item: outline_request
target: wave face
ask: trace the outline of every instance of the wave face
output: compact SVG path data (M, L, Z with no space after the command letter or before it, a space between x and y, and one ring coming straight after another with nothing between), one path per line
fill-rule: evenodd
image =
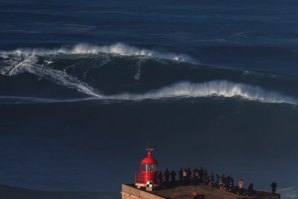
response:
M257 85L252 85L248 83L234 83L239 81L234 71L225 70L224 75L222 70L216 72L219 77L224 77L224 80L217 79L216 76L212 78L205 78L205 76L214 76L214 68L204 67L195 63L194 59L186 55L177 55L173 53L161 53L151 50L143 49L119 43L108 46L93 46L82 44L77 45L72 48L46 49L20 49L12 51L5 51L0 53L0 74L7 77L17 77L16 81L22 82L24 79L18 79L19 75L24 74L30 74L38 78L38 80L46 79L49 87L53 86L52 84L58 85L64 88L75 90L86 96L84 97L76 96L73 98L65 97L64 102L71 102L83 100L97 99L104 100L133 100L131 101L185 98L214 97L239 97L246 100L250 100L267 103L280 103L297 104L297 99L277 92L262 88ZM19 96L12 94L3 94L1 100L7 102L10 98L14 102L29 102L38 103L63 102L64 99L57 99L52 96ZM149 79L142 71L154 68L158 71L149 72L150 79L154 78L166 80L157 84L153 87L147 86L148 82L142 79ZM103 84L110 84L107 88L121 85L125 91L117 90L113 92L107 91L100 86ZM240 74L245 77L251 76L255 79L260 78L260 74L247 71L245 71ZM137 81L139 85L138 89L130 89L130 84ZM116 77L114 82L112 81L115 74L125 72L124 76ZM188 71L183 77L183 79L178 77L183 70ZM185 76L194 81L184 81ZM128 80L124 81L126 74L130 76ZM105 76L106 81L97 80ZM33 80L37 84L41 81ZM162 77L157 75L161 73Z
M39 76L41 75L45 78L56 83L57 84L76 89L80 92L84 93L88 95L96 96L98 97L99 95L95 93L94 89L87 84L70 75L68 75L62 71L56 70L45 66L51 63L51 61L45 60L40 65L38 62L39 60L35 53L21 53L17 51L17 57L8 60L9 65L3 67L0 71L1 75L12 76L17 75L26 72Z

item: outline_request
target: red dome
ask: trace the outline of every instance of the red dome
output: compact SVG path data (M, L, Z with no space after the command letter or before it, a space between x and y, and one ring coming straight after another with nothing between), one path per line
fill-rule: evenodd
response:
M143 159L141 163L142 165L145 164L157 164L157 162L154 158L150 157L147 157Z
M158 164L156 160L152 157L152 152L149 150L148 149L147 157L144 158L141 162L142 165L147 164L153 164L157 165Z

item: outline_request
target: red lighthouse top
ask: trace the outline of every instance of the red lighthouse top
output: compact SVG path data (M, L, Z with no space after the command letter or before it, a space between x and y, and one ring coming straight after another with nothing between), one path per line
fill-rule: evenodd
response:
M141 165L149 164L156 165L158 164L156 160L152 157L152 151L155 149L151 148L147 148L146 151L147 149L147 157L146 157L141 161Z

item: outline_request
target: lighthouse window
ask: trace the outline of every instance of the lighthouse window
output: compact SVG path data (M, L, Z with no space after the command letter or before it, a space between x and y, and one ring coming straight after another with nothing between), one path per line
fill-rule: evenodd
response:
M142 165L142 170L145 171L154 171L155 167L155 165L153 164L146 164Z

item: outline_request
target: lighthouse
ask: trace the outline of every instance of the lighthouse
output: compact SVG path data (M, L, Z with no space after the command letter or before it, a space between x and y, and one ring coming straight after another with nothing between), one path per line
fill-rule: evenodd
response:
M139 188L143 187L147 187L149 189L158 186L157 180L158 162L153 158L152 153L154 149L152 148L148 148L146 149L147 153L147 157L146 157L141 161L140 166L140 170L135 173L135 186Z

